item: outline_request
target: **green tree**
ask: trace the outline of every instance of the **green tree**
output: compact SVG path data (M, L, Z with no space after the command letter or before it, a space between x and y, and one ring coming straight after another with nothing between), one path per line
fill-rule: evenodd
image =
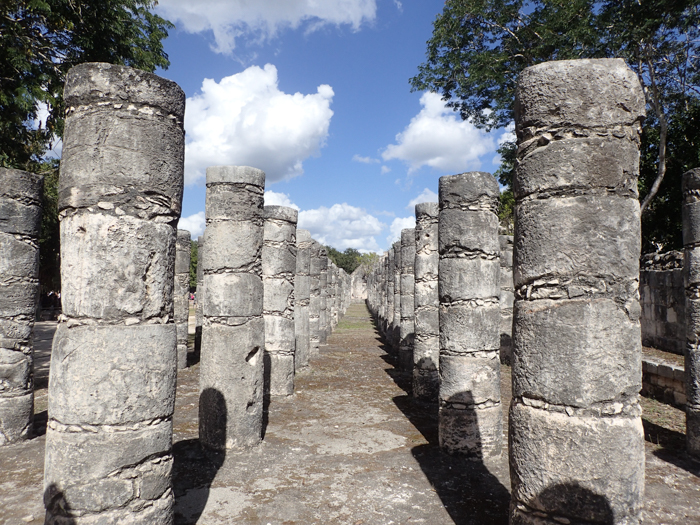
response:
M681 201L670 202L674 192L662 191L666 197L655 200L669 168L677 171L683 163L669 162L669 153L697 158L697 150L688 153L695 143L686 141L689 133L681 131L684 113L697 105L700 83L698 57L700 50L700 0L608 0L601 2L587 0L447 0L443 12L435 19L433 35L427 44L427 59L410 82L413 89L438 92L462 117L485 129L502 128L512 122L515 89L518 76L524 68L546 61L563 59L621 57L638 75L646 96L648 114L643 137L643 162L639 183L645 225L649 225L648 217L661 217L665 210L672 210L677 216ZM514 143L503 145L500 151L505 162L498 174L500 182L510 188L514 163ZM680 174L674 171L672 180L680 180ZM645 242L652 242L645 229Z
M329 258L339 267L345 270L349 275L364 262L370 259L372 255L377 255L375 254L361 254L357 249L351 248L347 248L343 253L330 246L325 246Z
M198 243L195 239L191 243L191 253L189 271L189 288L191 293L195 292L197 285L197 278L198 256Z

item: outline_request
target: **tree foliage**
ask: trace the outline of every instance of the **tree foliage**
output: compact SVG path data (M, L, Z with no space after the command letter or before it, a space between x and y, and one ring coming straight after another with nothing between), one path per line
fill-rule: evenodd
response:
M191 243L190 259L189 272L189 288L190 292L194 292L197 288L197 278L198 256L198 241L194 239Z
M674 234L663 236L657 226L661 223L674 229L681 200L675 200L680 193L670 187L679 183L683 168L697 166L698 145L693 133L686 124L689 114L696 110L700 93L700 73L698 59L700 48L700 0L447 0L443 12L435 19L433 35L427 44L427 59L410 82L414 90L428 90L439 93L462 117L485 129L502 128L512 122L515 89L518 76L524 68L546 61L564 59L620 57L637 73L646 95L647 113L643 139L642 165L639 184L644 220L645 243L673 243ZM504 163L497 174L501 183L510 188L515 159L513 143L501 147ZM670 169L669 181L662 185Z
M361 254L357 249L351 248L347 248L343 253L330 246L325 246L328 257L340 268L344 269L348 275L354 272L361 264L369 264L376 259L377 255L374 253Z

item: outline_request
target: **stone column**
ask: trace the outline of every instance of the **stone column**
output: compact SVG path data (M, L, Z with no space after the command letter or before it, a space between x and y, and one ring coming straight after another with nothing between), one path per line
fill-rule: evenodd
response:
M196 276L197 280L195 314L196 318L195 325L194 352L197 360L201 354L201 343L203 320L204 288L203 283L203 269L202 258L205 250L204 243L204 236L200 236L197 241L197 269Z
M183 182L185 94L175 83L144 71L101 63L84 63L69 70L64 91L66 114L58 198L61 247L62 316L53 340L49 381L49 400L44 473L44 499L47 524L146 523L172 523L174 498L171 485L172 453L172 425L177 369L177 338L173 315L173 293L176 247L176 226L181 210Z
M295 354L295 298L294 294L297 252L296 241L296 230L298 211L292 208L280 206L264 206L264 242L262 252L262 266L264 290L264 299L263 314L265 326L265 371L266 391L273 396L288 396L294 394Z
M394 313L393 318L394 322L393 326L391 342L392 352L398 356L400 344L401 301L401 242L398 241L393 244L394 256Z
M390 345L392 340L394 321L394 298L395 294L394 287L394 251L393 246L388 250L387 257L387 264L386 271L384 275L386 290L386 328L384 334L385 341Z
M294 312L296 349L295 350L295 371L308 366L310 349L309 316L310 276L310 263L311 236L309 230L297 229L297 246L296 273L294 286L295 304Z
M174 319L177 330L177 346L178 368L183 369L187 367L187 351L188 331L189 309L189 271L191 252L191 237L189 231L177 229L177 236L175 270L174 295Z
M415 328L414 323L414 273L415 251L416 244L415 237L415 229L402 229L401 240L401 311L399 357L399 365L402 370L412 371L413 365L413 349Z
M638 399L641 386L641 345L639 292L640 216L637 188L640 127L645 111L645 98L636 74L620 59L547 62L524 70L517 86L515 118L519 147L514 186L516 213L514 248L513 397L510 410L510 462L512 485L511 524L577 523L640 524L644 484L644 440Z
M501 314L500 341L500 357L502 363L510 364L512 351L512 328L514 295L513 282L513 236L499 235L500 251L500 294L499 299Z
M329 334L328 283L328 271L329 259L325 248L322 245L319 250L320 263L319 282L319 294L320 298L319 305L319 344L324 346L327 342L327 338Z
M414 270L415 278L415 334L413 356L413 396L418 399L433 401L438 399L439 383L438 369L439 363L439 326L438 265L439 261L438 244L438 203L420 203L415 206L416 223L415 232L416 249Z
M686 442L687 450L690 456L700 460L700 169L696 168L683 175L683 238L685 249L685 257L684 268L686 292L686 348L685 357L686 401Z
M263 407L263 356L265 345L265 325L263 317L263 289L261 259L264 232L263 213L264 171L249 167L224 166L207 168L205 251L203 259L204 285L204 319L200 368L199 436L202 444L211 449L219 450L252 447L261 441Z
M33 419L33 344L32 337L38 297L39 249L38 245L42 210L43 177L23 171L0 168L0 291L0 383L0 446L23 440L31 435Z
M321 258L320 254L321 246L318 242L312 239L310 250L310 291L309 314L310 350L310 355L317 355L319 351L320 339L319 330L320 332L320 317L321 295L320 285L321 263Z
M483 172L471 172L458 175L441 177L439 181L439 275L438 279L440 340L439 443L447 452L465 455L489 464L502 453L503 431L500 395L500 328L499 283L500 275L497 208L499 191L498 183L491 174Z

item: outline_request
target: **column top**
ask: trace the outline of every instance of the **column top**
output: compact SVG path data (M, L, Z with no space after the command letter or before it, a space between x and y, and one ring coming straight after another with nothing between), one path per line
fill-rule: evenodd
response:
M248 184L263 187L265 186L265 173L261 170L253 167L243 166L212 166L207 168L206 173L206 184L226 183L233 184Z
M437 218L439 211L439 207L437 202L423 202L415 205L415 215L417 219L424 217L431 218Z
M21 170L8 168L0 168L0 196L12 199L21 199L24 201L31 199L33 205L41 205L41 201L35 199L42 194L44 176Z
M476 200L482 197L493 199L498 199L500 192L499 186L494 176L487 172L474 171L470 172L448 176L443 176L439 178L439 196L440 208L447 208Z
M296 226L298 218L298 211L294 208L276 205L265 205L263 214L265 219L271 219L280 220L292 223Z

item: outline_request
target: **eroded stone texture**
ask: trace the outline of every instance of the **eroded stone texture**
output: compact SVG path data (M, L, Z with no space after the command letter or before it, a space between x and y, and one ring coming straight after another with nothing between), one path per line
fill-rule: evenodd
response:
M17 170L0 168L0 446L26 439L31 433L33 417L33 352L32 337L39 290L39 238L42 207L43 176Z
M310 289L309 312L310 350L311 356L319 353L320 337L320 322L321 300L320 278L321 272L321 253L322 247L318 242L312 239L310 250Z
M295 371L308 366L310 351L309 308L310 286L310 255L312 243L310 231L297 228L297 246L296 273L294 285L295 304L294 313L296 347L295 352Z
M265 388L267 393L274 396L288 396L294 393L295 355L295 321L294 317L295 303L294 289L297 260L296 229L298 210L281 206L264 206L264 242L262 250L262 270L264 290L263 314L265 325Z
M185 95L175 83L146 72L116 65L88 63L70 69L65 86L66 117L58 201L61 242L62 315L53 342L49 387L49 420L47 429L44 478L46 523L173 523L172 464L172 426L177 366L177 338L173 305L177 221L180 214L183 185L184 136L183 124Z
M393 246L388 249L386 268L383 278L385 282L386 306L386 326L384 336L387 341L391 343L394 326L394 304L395 296L394 283L395 255Z
M413 355L413 384L412 393L415 398L433 401L438 399L439 383L438 369L439 365L439 326L438 265L439 261L438 242L438 203L420 203L415 206L416 223L415 232L416 251L414 268L415 282L414 302L415 306L415 333Z
M700 460L700 169L696 168L684 174L683 179L683 235L685 250L685 260L684 265L686 301L686 339L685 364L686 398L686 444L688 453L696 459Z
M498 183L491 174L483 172L471 172L458 175L441 177L439 181L439 274L438 279L439 309L440 378L439 397L439 437L441 447L450 453L465 455L489 464L502 454L502 428L500 390L500 309L499 305L500 275L497 208L499 191Z
M501 314L500 337L501 344L500 349L500 357L502 362L509 364L511 361L512 347L512 328L514 295L513 282L513 236L499 235L500 251L500 295L499 299Z
M400 333L401 311L401 241L399 240L394 243L392 247L394 251L394 305L393 326L391 338L391 351L398 356L400 345Z
M245 448L257 445L261 440L263 409L265 326L263 315L263 289L261 255L264 235L263 200L265 174L261 170L249 167L227 166L207 168L205 251L202 258L204 277L204 292L202 346L200 365L200 382L199 435L203 445L214 450Z
M329 320L328 295L328 278L329 260L326 249L320 245L319 252L319 328L318 332L319 336L319 345L325 345L330 331Z
M195 320L194 354L198 357L201 353L201 343L203 320L203 304L204 298L203 275L203 265L201 261L204 253L204 237L200 236L197 240L197 269L196 273L197 285L196 289Z
M177 360L179 369L183 369L187 367L187 350L188 330L189 308L189 269L191 253L191 236L189 231L177 229L177 235L174 291L174 316L177 332Z
M637 191L640 126L646 104L637 76L619 59L550 62L525 69L518 83L516 105L516 130L518 138L518 164L514 181L516 216L514 247L513 396L510 412L510 456L512 487L511 524L602 523L630 525L640 523L644 482L644 445L638 398L641 385L641 343L639 293L640 214Z
M399 366L405 370L413 370L413 350L415 330L414 313L415 309L414 298L414 268L416 244L414 228L401 230L401 275L400 279L401 293L401 310L399 356Z

